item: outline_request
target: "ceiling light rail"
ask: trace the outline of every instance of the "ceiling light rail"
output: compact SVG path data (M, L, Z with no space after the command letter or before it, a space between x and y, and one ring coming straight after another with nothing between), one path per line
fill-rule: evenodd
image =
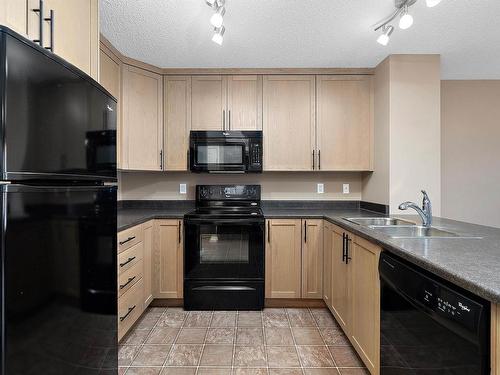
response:
M212 41L221 46L223 42L223 36L225 32L225 28L223 24L224 20L223 18L226 12L225 0L205 0L206 4L212 8L215 12L210 19L210 22L214 30L214 34L212 38Z
M399 28L403 30L410 28L413 24L413 17L409 11L410 7L415 4L418 0L395 0L395 8L394 12L385 18L374 25L374 31L382 30L382 34L376 39L378 43L385 46L389 43L390 37L394 30L394 26L391 24L399 15ZM443 0L425 0L427 7L431 8L439 4Z

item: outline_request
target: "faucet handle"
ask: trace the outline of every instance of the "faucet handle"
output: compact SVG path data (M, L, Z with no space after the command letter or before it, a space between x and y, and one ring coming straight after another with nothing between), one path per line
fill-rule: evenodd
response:
M426 191L425 190L421 190L421 192L423 195L423 199L424 203L426 201L430 201L430 199Z

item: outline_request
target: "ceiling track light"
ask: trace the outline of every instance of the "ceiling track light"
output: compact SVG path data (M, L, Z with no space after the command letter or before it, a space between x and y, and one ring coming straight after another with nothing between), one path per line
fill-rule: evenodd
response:
M216 11L215 12L210 19L210 23L214 28L215 33L211 40L220 45L222 45L223 40L223 36L225 32L225 28L223 25L224 21L223 18L226 12L225 4L225 0L205 0L206 4Z
M382 45L387 45L389 41L390 37L394 30L394 27L390 24L400 15L399 26L401 29L405 30L409 28L413 25L413 18L409 12L409 8L417 2L417 0L394 0L396 9L388 16L374 25L373 26L375 31L382 30L382 34L377 38L377 42ZM439 4L443 0L426 0L427 7L433 7Z

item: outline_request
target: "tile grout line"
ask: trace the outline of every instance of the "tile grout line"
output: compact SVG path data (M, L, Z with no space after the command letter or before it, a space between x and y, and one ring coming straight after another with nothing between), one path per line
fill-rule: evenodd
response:
M167 355L163 363L162 368L159 373L163 372L163 369L166 368L166 364L174 348L174 345L176 345L177 340L180 335L180 334L189 314L188 312L187 314L185 314L180 327L172 342L172 344L168 354ZM168 314L168 310L171 308L167 308L165 315ZM184 309L183 312L184 313L185 313Z

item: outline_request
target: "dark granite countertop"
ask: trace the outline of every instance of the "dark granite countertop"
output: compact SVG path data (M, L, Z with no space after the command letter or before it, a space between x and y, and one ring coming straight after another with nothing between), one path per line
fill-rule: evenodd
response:
M323 218L351 232L379 245L385 249L467 290L495 303L500 303L500 229L461 222L435 217L433 226L453 232L466 237L482 237L480 238L466 238L396 239L385 236L370 228L352 223L343 219L345 217L367 217L380 216L380 214L358 208L342 207L337 209L301 208L263 207L265 218ZM181 219L185 213L193 209L188 203L181 207L177 206L168 209L159 207L141 208L120 208L118 215L118 229L122 230L149 220L165 218ZM409 220L420 223L419 216L396 215Z

